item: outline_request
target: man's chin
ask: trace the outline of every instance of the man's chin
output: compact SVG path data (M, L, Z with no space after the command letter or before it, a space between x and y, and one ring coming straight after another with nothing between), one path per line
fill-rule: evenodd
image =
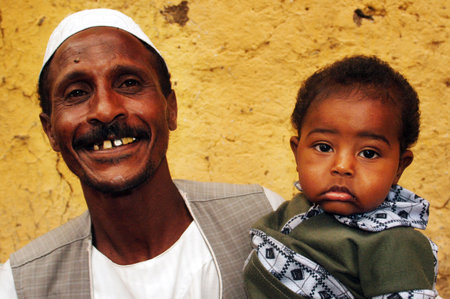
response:
M146 182L153 172L151 169L148 169L142 173L134 178L125 178L119 175L108 180L101 181L88 178L82 178L81 180L82 184L98 192L106 194L117 195L121 195L129 193L140 186Z

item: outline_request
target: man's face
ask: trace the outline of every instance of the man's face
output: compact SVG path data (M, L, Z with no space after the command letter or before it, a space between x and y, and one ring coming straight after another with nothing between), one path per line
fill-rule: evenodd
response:
M98 27L85 30L67 39L55 53L50 65L48 79L51 104L51 115L41 114L41 122L54 150L60 152L69 168L79 177L82 183L104 192L118 192L134 188L150 178L165 158L168 144L169 131L176 128L177 105L173 91L166 99L162 93L154 66L154 55L135 37L123 30L107 27Z

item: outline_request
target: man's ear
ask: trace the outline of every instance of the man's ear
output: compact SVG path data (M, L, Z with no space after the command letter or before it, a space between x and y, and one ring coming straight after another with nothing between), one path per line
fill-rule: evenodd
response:
M404 170L412 163L414 156L411 150L405 150L401 155L399 161L399 165L397 171L396 176L394 180L393 185L398 183L399 180Z
M166 101L167 99L167 117L168 125L169 129L173 131L177 128L177 104L176 95L174 90L171 90L171 93L167 96Z
M291 149L294 155L296 162L296 168L297 172L299 171L299 167L297 157L297 150L299 141L299 137L297 136L292 136L290 139L290 143Z
M53 135L50 117L45 113L40 113L40 115L39 115L42 126L49 140L50 144L54 151L59 152L60 152L60 148L57 142L56 141L55 136Z

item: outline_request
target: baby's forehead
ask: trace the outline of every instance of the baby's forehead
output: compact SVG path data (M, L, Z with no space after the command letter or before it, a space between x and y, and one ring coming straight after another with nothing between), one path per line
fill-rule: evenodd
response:
M397 110L399 119L401 118L402 102L399 97L400 96L396 89L392 87L386 87L369 84L354 84L344 86L340 85L330 86L325 88L317 94L311 103L312 106L330 97L338 97L344 100L348 99L352 101L356 99L363 101L367 100L370 101L377 101L384 105L385 105Z
M390 104L385 103L381 100L363 97L358 94L349 95L345 94L332 94L318 102L309 108L304 118L300 133L305 136L335 136L337 139L343 137L346 142L366 141L370 139L384 140L389 145L399 144L402 127L402 123L399 117L400 113Z
M391 92L387 89L377 88L373 86L359 86L339 86L327 88L321 92L313 99L305 113L304 118L308 113L309 111L331 99L339 99L342 105L348 105L349 111L358 101L368 101L375 102L383 106L388 107L389 111L395 112L390 114L393 122L401 122L402 116L402 110L401 103L396 100L396 95Z

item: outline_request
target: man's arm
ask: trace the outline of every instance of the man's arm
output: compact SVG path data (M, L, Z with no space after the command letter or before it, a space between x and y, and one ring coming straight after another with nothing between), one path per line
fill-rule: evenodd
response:
M4 264L0 264L0 298L17 299L17 294L15 288L12 272L9 260Z
M277 193L276 193L273 191L264 187L263 186L264 192L273 210L276 210L285 200Z

